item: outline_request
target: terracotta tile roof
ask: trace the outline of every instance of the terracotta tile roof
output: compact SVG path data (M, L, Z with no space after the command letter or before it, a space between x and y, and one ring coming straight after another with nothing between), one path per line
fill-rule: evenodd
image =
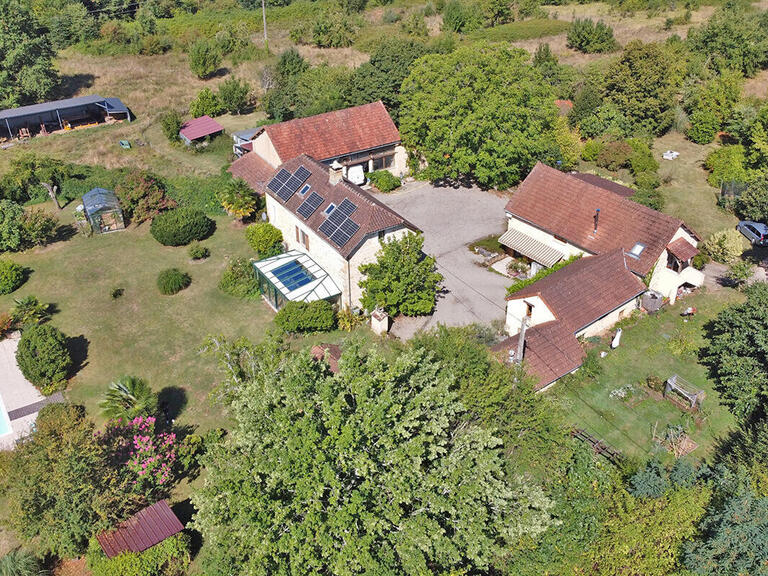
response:
M529 375L536 379L535 389L539 390L580 367L585 355L583 348L573 333L557 321L551 321L528 329L526 333L525 346L523 356L523 363ZM494 351L501 352L499 360L506 361L510 350L516 351L519 340L519 334L501 342L494 347Z
M510 199L506 207L507 212L520 219L551 234L565 238L568 242L594 254L598 254L620 248L628 253L637 242L646 245L639 258L627 258L630 268L641 276L649 272L677 230L683 225L682 221L649 208L625 198L612 191L538 163ZM600 209L598 232L594 234L596 209Z
M302 154L307 154L321 161L401 142L398 131L382 102L378 102L270 125L263 127L281 160L285 161Z
M684 238L681 237L673 241L667 246L667 250L680 260L686 262L698 254L699 250Z
M271 178L274 172L274 168L259 156L256 154L248 153L234 161L228 170L234 177L244 179L254 190L263 195L266 184Z
M209 116L206 115L184 122L179 133L191 141L211 135L216 134L223 131L224 129L221 125Z
M507 298L509 300L516 300L533 296L540 296L557 319L527 329L523 359L531 374L538 379L538 388L542 388L579 367L583 361L584 352L575 334L646 291L645 285L627 268L622 250L618 249L599 256L584 257L551 274ZM510 349L516 350L519 336L514 336L499 344L496 349L506 354Z
M415 232L421 232L418 228L406 220L396 212L357 186L344 180L332 186L329 181L329 168L305 154L297 157L282 164L274 173L282 169L293 173L302 165L312 173L305 183L311 186L310 190L320 195L323 201L307 220L296 212L310 192L303 196L298 193L293 194L286 203L266 187L262 188L270 197L293 213L297 220L315 231L320 238L327 239L318 229L327 218L324 211L332 203L339 206L344 199L348 199L356 205L358 209L351 215L351 220L359 226L358 230L342 248L328 241L328 245L340 254L346 259L350 258L360 244L367 238L380 232L405 226Z
M596 256L586 256L576 261L507 297L507 300L517 300L533 296L540 296L557 319L574 333L581 330L644 292L647 288L627 266L629 257L625 257L620 248L611 252Z
M96 538L107 557L111 558L127 551L138 553L143 551L182 531L184 527L169 507L167 501L163 500L142 510L117 526L115 530L98 534Z
M311 352L312 356L318 361L326 361L332 373L336 374L339 369L338 363L341 357L342 350L338 345L321 343L312 347Z
M636 190L613 181L599 176L595 174L587 173L571 172L568 174L583 181L600 187L613 192L621 196L628 198L632 196L636 193Z

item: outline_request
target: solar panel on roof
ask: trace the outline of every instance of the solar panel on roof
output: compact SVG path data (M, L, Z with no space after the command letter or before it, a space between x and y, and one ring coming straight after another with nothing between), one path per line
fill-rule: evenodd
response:
M348 217L352 215L357 209L357 207L354 203L349 200L345 198L341 203L338 208L341 213Z
M318 230L323 233L325 236L329 237L333 234L337 227L327 220L321 224Z
M290 189L284 184L277 193L278 197L286 203L293 195L296 191Z
M338 229L330 238L331 241L336 244L340 247L344 247L351 237L340 229Z
M285 286L288 291L292 291L313 281L314 277L297 261L293 261L279 267L272 271L275 277Z
M332 212L328 219L328 221L336 227L340 226L347 217L341 213L338 208Z
M359 230L359 225L350 219L346 219L341 225L339 229L351 237Z
M288 171L284 169L280 169L276 175L273 178L267 185L270 190L276 194L280 195L281 188L285 183L291 175Z
M301 180L301 182L303 182L307 180L307 179L311 174L311 173L305 166L301 165L295 172L295 176Z
M315 192L312 192L307 198L299 207L296 212L307 220L317 209L323 202L324 198Z
M289 179L291 175L288 171L284 169L280 169L276 175L275 178L279 183L283 184Z
M300 179L293 175L291 175L284 186L291 191L291 194L295 193L298 190L302 183Z
M282 186L283 185L279 183L276 178L274 178L268 183L267 187L273 192L277 194L278 192Z

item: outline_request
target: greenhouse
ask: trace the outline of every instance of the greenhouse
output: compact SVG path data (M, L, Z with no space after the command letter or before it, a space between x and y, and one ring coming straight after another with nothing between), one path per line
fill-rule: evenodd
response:
M101 188L94 188L82 196L84 213L94 233L105 233L124 229L125 227L122 211L117 197L113 191L108 190Z

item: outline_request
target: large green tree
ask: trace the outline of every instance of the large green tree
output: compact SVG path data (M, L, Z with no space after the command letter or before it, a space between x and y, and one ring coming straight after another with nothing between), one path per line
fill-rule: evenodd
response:
M703 533L702 538L687 544L685 548L685 566L696 575L707 576L735 575L754 576L765 576L768 572L768 498L754 496L751 492L730 497L722 507L715 506L709 511L701 526Z
M436 262L434 257L423 254L423 236L409 233L401 238L383 241L375 262L361 265L360 272L365 276L359 284L363 291L361 303L364 308L371 311L381 307L391 316L402 314L409 316L429 314L434 308L439 285L444 277L436 271Z
M548 156L553 145L553 126L557 116L551 88L542 81L539 72L526 62L531 58L525 51L481 43L459 49L447 55L428 55L416 61L402 86L401 97L400 127L403 140L418 160L426 162L425 176L432 179L459 179L470 177L483 186L505 187L518 183L537 161Z
M723 404L736 416L746 420L763 410L764 404L768 395L768 283L756 283L746 289L747 297L745 302L727 307L707 326L707 343L702 351L702 360L708 365Z
M663 46L653 43L646 44L639 41L633 41L626 46L619 60L609 68L605 79L604 94L607 101L612 104L631 122L634 132L658 135L667 130L672 124L677 91L682 79L682 69L678 60Z
M39 26L28 5L21 0L0 0L0 108L14 107L47 98L59 81L52 62L54 54L47 32Z
M384 103L393 119L397 122L399 113L400 101L400 89L403 81L408 74L410 67L415 60L427 54L428 50L424 44L415 40L398 37L393 37L381 43L371 55L371 60L356 69L347 87L346 96L347 103L352 106L359 105L380 100Z
M130 493L130 489L106 468L103 451L94 432L94 425L86 418L84 407L61 404L53 404L43 408L37 416L35 433L19 443L9 457L0 476L0 486L7 502L9 524L20 537L41 553L73 558L84 551L88 539L96 530L107 528L124 514L132 512L130 501L135 505L142 499Z
M534 487L514 481L505 474L500 441L486 430L465 422L463 408L456 395L454 379L423 351L406 351L389 363L376 351L365 352L353 345L345 350L336 376L307 354L276 354L270 342L264 349L237 350L225 344L223 361L230 375L228 388L232 414L238 424L228 438L205 455L206 483L192 499L198 511L193 522L210 545L209 574L413 574L486 573L515 538L544 531L549 523L549 501Z

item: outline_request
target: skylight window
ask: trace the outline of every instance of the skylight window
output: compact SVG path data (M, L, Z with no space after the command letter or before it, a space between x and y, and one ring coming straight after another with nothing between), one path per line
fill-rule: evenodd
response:
M629 255L635 258L639 258L643 252L646 246L644 244L640 243L636 243L629 252Z
M336 208L336 204L332 203L324 210L324 212L326 215L330 215L332 211Z
M310 186L309 184L305 184L302 188L299 193L300 195L304 196L310 188Z

